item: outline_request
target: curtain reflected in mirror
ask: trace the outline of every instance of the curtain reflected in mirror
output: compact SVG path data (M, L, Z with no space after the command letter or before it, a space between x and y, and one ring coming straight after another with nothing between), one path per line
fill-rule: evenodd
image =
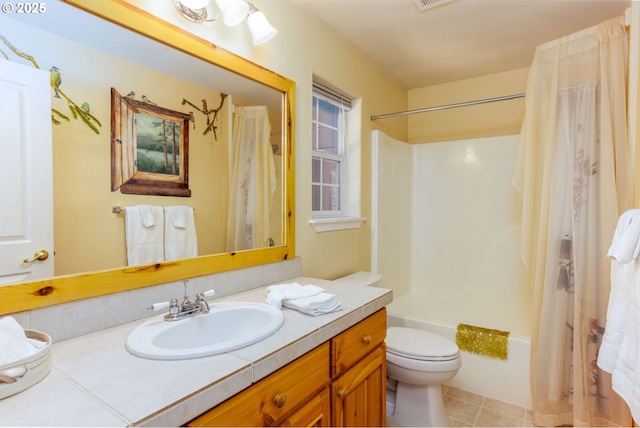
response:
M233 122L233 139L231 161L229 203L227 235L227 251L243 250L275 245L270 226L270 215L274 199L274 194L278 184L274 154L270 140L271 128L267 106L236 107Z

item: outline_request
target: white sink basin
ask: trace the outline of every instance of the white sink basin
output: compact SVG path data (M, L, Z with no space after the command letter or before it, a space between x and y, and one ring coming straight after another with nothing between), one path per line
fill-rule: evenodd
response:
M126 341L126 348L134 355L145 358L161 360L173 360L197 358L232 351L258 342L268 337L280 329L284 320L282 312L278 309L265 303L247 302L222 302L210 304L210 312L177 321L168 322L163 320L161 316L150 320L140 325L131 332Z

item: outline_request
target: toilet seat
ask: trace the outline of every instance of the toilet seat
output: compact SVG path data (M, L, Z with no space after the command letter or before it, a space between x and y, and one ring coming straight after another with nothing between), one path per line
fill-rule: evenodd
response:
M389 327L387 330L386 344L388 353L404 358L421 361L451 361L460 358L459 349L455 343L445 338L429 332L421 330L403 327Z

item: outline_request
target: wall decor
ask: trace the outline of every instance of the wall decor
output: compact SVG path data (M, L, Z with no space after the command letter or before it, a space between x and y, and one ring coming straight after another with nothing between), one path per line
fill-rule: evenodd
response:
M75 120L79 118L98 135L100 132L99 127L102 126L99 120L91 113L89 104L85 102L80 106L75 102L60 89L62 82L62 75L60 69L54 65L50 69L50 84L54 92L53 98L64 99ZM0 39L15 55L28 61L37 69L41 68L34 57L23 52L14 46L7 38L0 34ZM59 110L52 107L52 113L51 120L54 125L60 125L62 120L70 121L70 118ZM7 61L11 58L0 48L0 53Z
M182 100L182 105L188 104L202 113L206 116L206 121L207 125L203 133L204 136L213 130L214 138L217 142L217 136L215 122L217 118L219 112L222 108L225 100L228 95L223 93L220 93L221 99L218 108L214 109L208 109L206 99L201 100L202 104L202 108L198 107L189 101L185 99ZM213 113L213 118L210 117ZM195 128L195 121L194 123L194 130Z
M191 197L191 192L188 183L188 150L189 136L188 122L193 120L193 115L167 109L158 106L143 95L143 101L135 100L133 91L126 96L121 96L116 89L111 88L111 191L119 190L123 193L128 194L173 196Z

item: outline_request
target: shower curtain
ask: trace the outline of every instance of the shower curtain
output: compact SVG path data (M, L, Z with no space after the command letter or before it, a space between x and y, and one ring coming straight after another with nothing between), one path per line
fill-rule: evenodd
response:
M236 106L233 124L232 162L231 169L226 248L228 252L269 246L269 213L277 183L274 157L270 142L270 123L266 106L254 106L242 107Z
M514 181L523 198L521 254L527 269L534 300L531 366L534 424L545 426L631 426L631 418L625 403L612 391L610 377L596 366L597 355L604 331L610 284L610 264L607 253L619 214L631 207L632 182L626 123L626 96L628 40L623 18L619 17L538 47L531 68L526 94L526 111L519 142Z

